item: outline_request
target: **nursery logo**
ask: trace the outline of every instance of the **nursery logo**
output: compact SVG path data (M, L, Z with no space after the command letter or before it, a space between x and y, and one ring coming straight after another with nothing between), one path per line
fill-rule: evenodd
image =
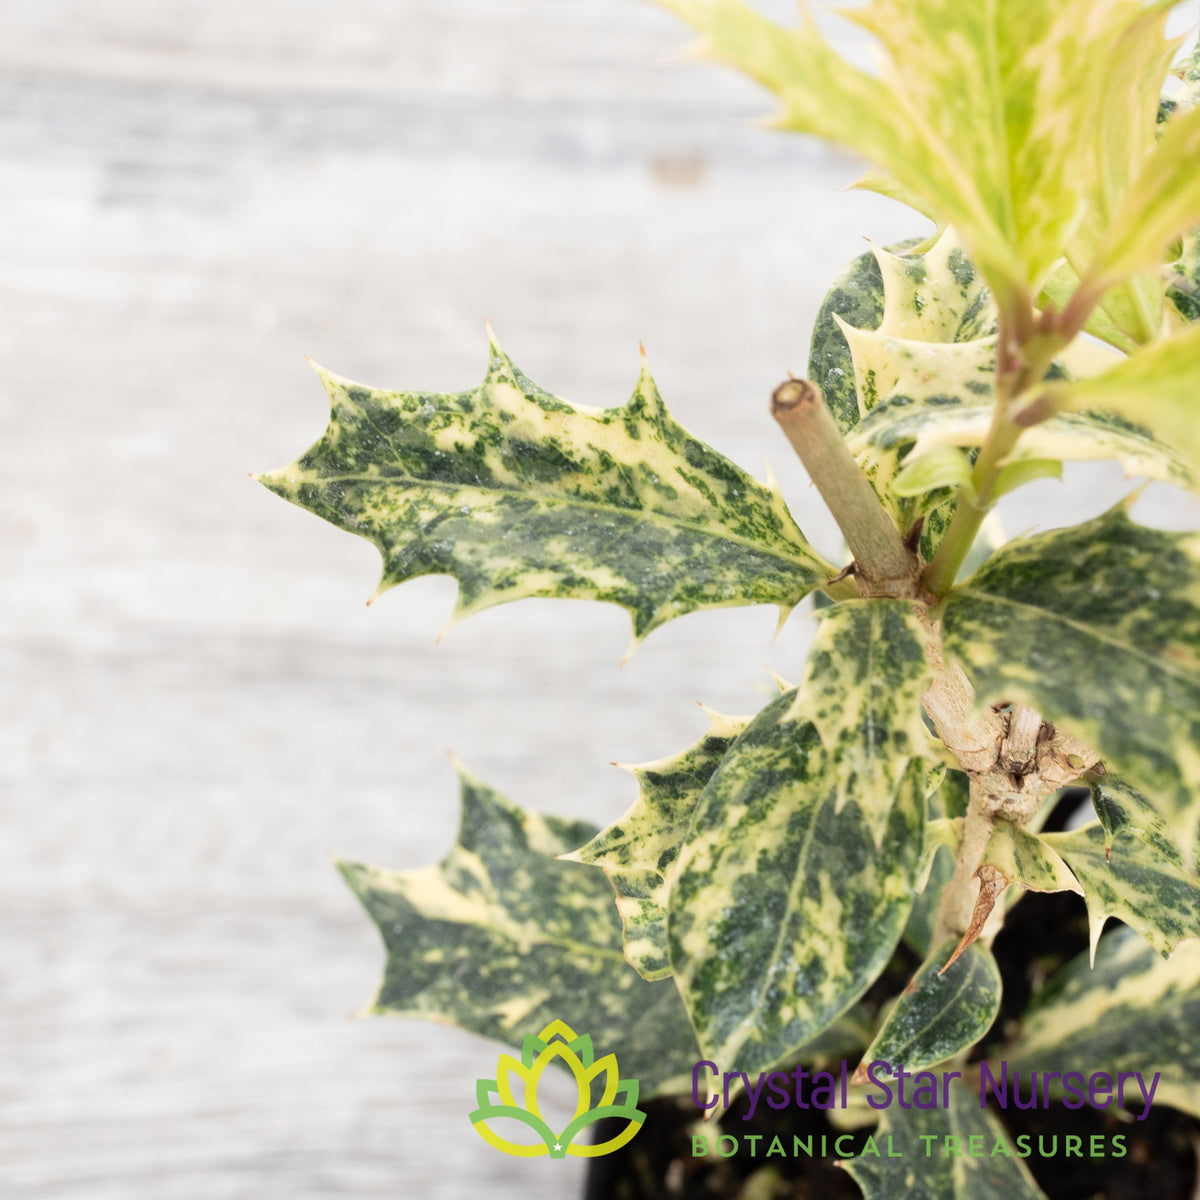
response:
M525 1036L520 1061L507 1054L500 1054L496 1079L479 1079L476 1086L478 1107L469 1117L477 1132L498 1151L517 1157L594 1157L611 1153L630 1141L645 1121L645 1113L637 1109L639 1081L619 1079L616 1057L610 1053L595 1061L590 1035L578 1035L561 1020L553 1020L536 1035ZM557 1057L573 1076L577 1089L577 1103L571 1120L561 1132L554 1132L543 1118L538 1103L539 1086L546 1068ZM626 1118L628 1124L609 1140L595 1144L576 1144L574 1139L591 1124L608 1117ZM501 1118L518 1121L533 1130L541 1140L534 1143L508 1141L488 1124ZM596 1104L591 1103L594 1086L600 1091Z

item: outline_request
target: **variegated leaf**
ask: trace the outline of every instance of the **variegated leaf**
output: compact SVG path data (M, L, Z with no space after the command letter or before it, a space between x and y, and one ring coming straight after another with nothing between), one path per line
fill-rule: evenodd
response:
M630 768L640 784L640 796L624 815L581 848L560 858L601 867L609 877L617 894L617 906L624 928L624 957L648 981L670 975L666 930L667 894L666 871L679 854L700 795L737 736L744 730L750 719L710 713L710 729L700 741L673 757Z
M1188 110L1200 106L1200 42L1197 42L1181 60L1173 66L1171 72L1183 86L1172 96L1176 107Z
M1091 781L1093 804L1105 834L1106 851L1110 851L1117 833L1126 833L1144 842L1151 850L1179 866L1195 861L1195 848L1200 817L1200 808L1192 812L1192 822L1182 822L1173 830L1148 800L1132 786L1108 773L1102 778Z
M812 723L795 718L796 692L784 694L760 713L736 742L703 792L685 845L669 876L668 932L672 967L705 1055L723 1068L754 1072L781 1062L823 1031L863 993L885 965L908 919L922 847L925 771L915 759L902 780L882 850L877 850L869 827L857 805L838 811L833 766Z
M932 1067L965 1052L985 1035L998 1014L1001 996L1001 976L991 951L978 941L970 946L946 968L956 948L956 937L938 947L924 962L907 988L900 994L863 1058L864 1065L880 1061L914 1072Z
M1009 544L994 554L965 584L952 591L945 602L942 629L946 653L960 660L974 683L979 703L1016 702L1030 705L1096 749L1109 770L1116 770L1144 792L1173 830L1195 829L1200 778L1200 535L1165 532L1136 525L1122 504L1093 521Z
M852 355L842 325L861 330L875 330L879 325L884 313L884 292L879 260L872 250L858 256L843 270L825 296L815 320L810 349L808 376L821 387L826 402L840 430L845 434L855 427L866 410L857 388Z
M1183 328L1188 324L1200 321L1200 233L1184 238L1182 255L1172 266L1169 273L1166 295L1174 315L1175 328Z
M1014 822L997 817L982 862L994 867L1010 882L1028 891L1051 893L1063 891L1083 892L1078 882L1062 858L1044 838L1023 828Z
M927 800L929 818L926 824L924 858L917 882L918 889L904 934L904 942L923 957L930 952L942 890L952 877L955 859L961 839L962 818L966 812L969 782L967 776L959 771L949 770L938 788Z
M922 719L921 698L930 676L927 654L929 635L910 600L867 600L841 603L818 613L819 624L791 719L812 721L829 755L838 811L852 799L862 811L878 845L882 840L901 777L912 757L928 755L930 739Z
M1128 830L1119 830L1109 839L1100 822L1070 832L1042 835L1041 840L1059 853L1081 883L1089 917L1093 954L1107 919L1116 917L1141 933L1152 946L1167 957L1183 939L1200 938L1200 882L1181 867L1177 853L1169 856L1160 853Z
M532 383L493 342L487 376L479 388L458 394L383 392L320 373L333 402L328 431L295 465L259 477L268 489L379 546L384 562L380 592L417 575L450 574L460 582L457 618L512 599L543 596L610 601L630 610L638 640L657 625L697 609L757 603L790 607L833 573L795 526L774 483L761 484L690 435L671 418L644 366L631 400L620 409L598 410L573 407Z
M1002 1125L962 1085L950 1084L948 1108L922 1109L893 1105L885 1109L874 1140L887 1148L877 1155L862 1155L841 1163L864 1191L866 1200L1038 1200L1047 1200L1014 1149ZM985 1149L985 1156L946 1153L946 1145L969 1146L971 1137ZM946 1137L958 1138L957 1143L947 1143ZM935 1153L927 1153L930 1145L938 1148Z
M1116 931L1103 938L1092 969L1087 953L1073 960L1052 981L1043 997L1031 1010L1016 1042L1004 1054L1011 1067L1043 1073L1087 1070L1114 1074L1142 1072L1147 1082L1157 1073L1161 1076L1154 1100L1200 1117L1200 942L1184 942L1167 961L1131 931ZM1139 1111L1144 1099L1135 1085L1130 1100Z
M1200 467L1184 451L1184 446L1157 434L1134 417L1092 408L1081 411L1062 411L1025 431L1009 463L1019 464L1031 461L1100 461L1110 459L1120 462L1127 475L1168 482L1194 492L1200 492ZM990 391L987 396L939 393L916 398L900 393L881 401L849 439L870 475L874 463L915 461L941 446L976 447L983 443L991 421L993 402Z
M1050 413L1104 411L1143 428L1150 439L1172 446L1193 475L1200 470L1200 423L1197 419L1196 397L1200 390L1200 325L1191 325L1180 332L1146 346L1098 375L1050 385L1031 403L1026 420Z
M388 953L385 977L369 1013L423 1018L448 1023L519 1048L525 1036L539 1031L552 1019L562 1019L617 1056L623 1076L639 1079L643 1096L685 1090L698 1050L678 993L671 984L648 984L623 960L620 927L607 883L598 872L554 859L595 834L593 825L526 812L466 774L462 775L462 819L457 843L439 865L403 872L344 862L340 869L381 932Z
M836 387L831 405L866 473L902 523L931 508L888 496L902 465L910 467L946 447L979 447L987 436L994 404L994 306L952 231L945 231L925 254L901 255L877 250L874 272L859 258L854 274L845 274L828 300L830 320L837 320L856 385L852 396L833 372L847 369L830 334L822 340L821 380ZM1064 411L1026 431L1009 461L1013 470L1027 469L1030 463L1117 459L1127 472L1200 491L1200 473L1180 449L1130 418L1110 412ZM1079 338L1063 352L1048 372L1048 379L1086 379L1111 367L1118 359L1111 351ZM876 315L872 324L854 325L853 314Z

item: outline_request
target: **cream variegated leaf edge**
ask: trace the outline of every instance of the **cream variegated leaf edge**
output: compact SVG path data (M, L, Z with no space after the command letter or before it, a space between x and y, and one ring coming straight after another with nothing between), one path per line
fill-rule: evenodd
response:
M573 406L536 386L492 340L487 376L479 387L462 393L385 392L319 372L333 405L325 435L293 465L258 477L269 489L338 526L375 542L384 560L379 593L411 577L449 574L460 582L456 619L506 601L536 596L605 600L625 607L633 618L635 642L666 621L699 609L761 603L788 609L835 573L798 531L773 480L762 484L688 433L671 418L644 363L632 398L621 408L599 410Z
M1106 922L1115 916L1137 931L1162 955L1168 958L1181 942L1200 937L1200 881L1181 867L1177 858L1164 855L1130 832L1121 830L1110 836L1099 822L1069 832L1041 835L1042 840L1064 859L1081 884L1089 916L1091 950L1094 955Z
M979 1107L978 1098L961 1085L951 1083L949 1108L922 1109L893 1105L885 1108L875 1138L893 1152L859 1156L842 1162L841 1166L857 1181L867 1200L897 1200L901 1197L944 1200L1046 1200L998 1119ZM985 1156L926 1152L931 1144L945 1150L947 1137L957 1137L959 1146L969 1146L972 1136L985 1149Z
M819 624L793 710L786 720L812 721L830 758L838 813L851 800L860 807L878 846L882 841L902 776L913 757L935 757L922 717L921 698L932 675L928 660L930 633L919 617L913 602L904 600L843 601L817 614Z
M524 810L462 771L462 818L457 842L439 865L400 872L344 861L339 868L380 931L387 950L385 977L368 1013L421 1018L454 1025L520 1049L524 1038L556 1018L591 1036L598 1052L616 1054L623 1077L639 1079L642 1097L685 1091L698 1050L678 993L670 983L648 984L623 959L621 930L608 884L599 873L555 858L594 835L596 827Z
M1081 895L1083 891L1071 870L1058 853L1039 835L1001 817L997 819L983 856L983 862L999 871L1010 884L1015 884L1027 891L1051 893L1069 890Z
M1170 959L1164 959L1132 931L1116 930L1103 937L1093 966L1087 953L1072 961L1051 982L1043 999L1032 1007L1016 1041L1005 1050L1005 1058L1014 1068L1044 1072L1079 1071L1081 1063L1107 1073L1134 1072L1161 1076L1155 1100L1200 1118L1200 942L1183 942Z
M941 634L947 656L960 660L975 688L978 704L1025 703L1094 748L1106 766L1138 789L1160 814L1179 845L1193 846L1200 819L1200 534L1167 532L1135 524L1123 503L1090 522L1008 543L944 600Z
M678 754L655 762L628 767L640 784L639 796L627 812L580 848L559 858L599 867L607 874L615 891L624 934L624 953L628 962L647 980L658 980L671 974L666 933L668 869L679 853L701 794L733 743L752 718L723 716L707 709L711 725L702 739Z
M1031 400L1016 420L1030 421L1049 414L1075 414L1094 411L1106 412L1111 418L1140 427L1147 438L1175 447L1175 455L1193 475L1200 472L1200 423L1197 419L1196 397L1200 390L1200 325L1190 324L1185 329L1147 345L1102 372L1074 380L1049 384Z
M760 713L734 744L702 795L684 848L669 873L668 935L672 968L705 1056L722 1069L753 1073L783 1062L833 1023L862 994L886 964L905 927L922 856L926 776L920 760L913 760L903 778L880 851L857 804L837 810L836 784L830 760L812 723L794 718L795 693L785 693Z
M877 490L900 515L902 499L889 495L901 466L914 464L943 447L978 447L988 435L994 406L995 312L989 295L952 230L945 231L925 254L902 254L876 249L873 263L861 256L838 281L829 316L839 325L853 370L853 388L842 383L846 363L833 354L830 334L822 338L819 382L835 386L834 410L851 446ZM1130 476L1144 476L1200 492L1200 467L1173 441L1157 436L1134 416L1094 408L1061 412L1026 430L1008 462L1118 460ZM1116 352L1084 339L1075 339L1052 366L1048 379L1086 380L1122 361ZM849 395L856 399L857 411L849 407Z

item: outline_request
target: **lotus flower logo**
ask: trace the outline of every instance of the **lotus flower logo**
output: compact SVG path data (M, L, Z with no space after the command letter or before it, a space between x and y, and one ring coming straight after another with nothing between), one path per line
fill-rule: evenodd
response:
M610 1053L595 1061L590 1035L578 1035L562 1021L556 1020L546 1025L539 1034L525 1036L519 1061L508 1054L500 1054L496 1079L477 1080L477 1108L469 1117L476 1130L491 1146L511 1156L563 1158L567 1155L593 1157L611 1153L628 1142L640 1128L646 1117L637 1107L639 1085L636 1080L619 1080L616 1057ZM551 1130L538 1107L539 1085L546 1069L556 1057L572 1073L577 1089L577 1102L573 1116L561 1133ZM615 1136L599 1144L575 1144L575 1139L585 1128L607 1117L625 1118L629 1123ZM542 1141L534 1143L518 1143L507 1140L488 1124L502 1119L518 1121L533 1130ZM591 1102L594 1088L599 1092L596 1102ZM518 1103L517 1095L523 1096L524 1104Z

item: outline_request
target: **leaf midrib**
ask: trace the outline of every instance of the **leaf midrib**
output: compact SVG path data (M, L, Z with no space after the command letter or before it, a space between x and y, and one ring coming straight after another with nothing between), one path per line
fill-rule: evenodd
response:
M458 484L406 475L398 478L411 480L414 486L442 490L448 493L476 492L485 496L495 493L520 497L527 495L537 500L583 510L606 512L641 518L664 526L691 529L711 539L740 545L792 565L814 569L818 567L832 575L835 571L806 540L801 547L788 540L784 543L790 548L794 545L797 552L808 550L808 557L785 555L781 550L730 532L715 532L712 528L684 518L676 518L651 509L631 509L598 501L587 501L568 496L547 494L531 489L526 493L516 488L499 486L484 488L476 484ZM320 474L308 471L296 471L309 480L324 483L348 482L360 485L369 484L388 485L390 477Z

